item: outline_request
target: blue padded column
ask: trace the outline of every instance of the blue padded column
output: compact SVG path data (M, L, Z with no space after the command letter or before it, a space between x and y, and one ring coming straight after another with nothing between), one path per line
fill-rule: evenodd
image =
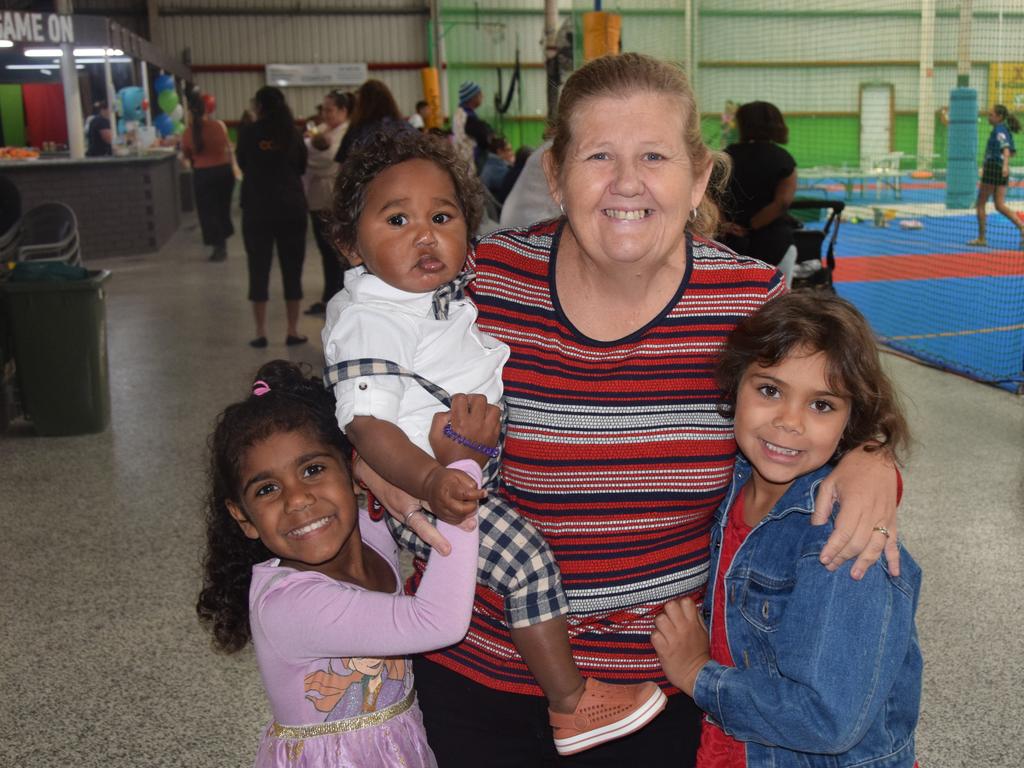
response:
M950 93L950 99L948 133L948 156L946 202L946 207L951 209L973 207L975 201L978 176L977 148L978 144L978 119L977 90L966 87L956 87Z

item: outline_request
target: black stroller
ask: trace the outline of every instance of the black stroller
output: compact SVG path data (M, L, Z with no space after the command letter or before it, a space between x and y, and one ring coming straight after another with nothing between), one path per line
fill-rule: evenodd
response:
M836 266L834 250L842 215L845 205L844 201L821 199L796 199L790 206L790 211L819 211L825 209L829 211L824 226L820 229L805 228L798 219L794 233L794 240L797 251L795 261L790 268L792 290L816 289L834 292L833 275ZM826 238L828 238L827 249L823 251ZM780 263L780 270L786 273L786 269Z

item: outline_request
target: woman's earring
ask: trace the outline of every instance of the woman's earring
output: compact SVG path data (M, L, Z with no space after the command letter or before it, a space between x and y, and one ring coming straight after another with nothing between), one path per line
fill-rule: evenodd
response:
M696 208L692 208L689 216L689 220L692 224L696 221L697 217L697 213L698 213Z
M564 216L565 214L564 203L560 202L559 203L559 207L562 215Z

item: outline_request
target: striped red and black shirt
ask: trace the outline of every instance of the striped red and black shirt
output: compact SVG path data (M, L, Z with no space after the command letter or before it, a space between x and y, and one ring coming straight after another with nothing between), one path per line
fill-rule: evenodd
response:
M556 220L527 229L498 231L481 240L469 264L478 275L469 290L478 308L480 327L512 348L503 373L508 422L502 464L502 493L545 535L559 563L572 614L568 619L574 657L583 675L618 682L658 681L668 688L650 640L654 617L668 599L702 593L707 579L709 524L730 480L736 447L731 422L718 414L714 371L718 350L736 323L783 290L775 269L697 239L691 243L687 269L674 299L647 326L616 342L595 341L580 334L561 312L553 279L561 225ZM503 626L502 597L478 585L470 630L464 641L429 658L486 686L511 692L542 695Z

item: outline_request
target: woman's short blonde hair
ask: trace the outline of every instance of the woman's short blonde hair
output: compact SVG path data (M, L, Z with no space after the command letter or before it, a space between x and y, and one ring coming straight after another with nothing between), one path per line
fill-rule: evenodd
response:
M569 77L560 95L557 114L550 124L547 134L553 141L550 153L556 169L562 169L572 138L573 118L587 101L597 98L626 98L639 92L663 94L678 101L684 120L684 141L695 176L699 176L710 164L714 166L711 184L723 187L728 179L729 161L727 155L711 150L703 141L700 126L700 117L693 91L684 72L677 66L637 52L603 56L588 62ZM719 212L711 194L704 197L698 206L696 216L688 225L695 233L712 238L717 230Z

